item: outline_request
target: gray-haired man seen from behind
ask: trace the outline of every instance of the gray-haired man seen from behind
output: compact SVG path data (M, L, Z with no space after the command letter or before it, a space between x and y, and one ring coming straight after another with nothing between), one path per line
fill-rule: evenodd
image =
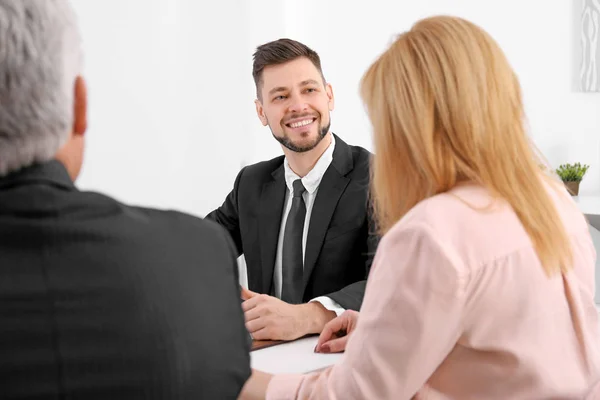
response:
M127 206L100 194L79 191L73 184L81 168L86 127L86 89L81 73L80 43L74 14L66 0L0 0L0 393L1 399L235 399L250 374L248 334L244 326L233 246L226 232L215 224L182 214Z

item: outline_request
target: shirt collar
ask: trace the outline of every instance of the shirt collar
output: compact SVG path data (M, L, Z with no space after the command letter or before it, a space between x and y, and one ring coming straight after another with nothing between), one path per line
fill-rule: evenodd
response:
M335 139L333 134L331 134L331 143L308 174L302 178L293 172L289 165L287 158L284 159L284 167L286 184L290 193L293 193L293 182L298 179L301 179L304 186L309 193L312 194L317 190L325 173L333 159L333 154L335 146Z
M0 178L0 188L3 188L30 183L45 183L68 189L75 189L75 186L63 164L56 160L51 160L43 163L37 163L14 172Z

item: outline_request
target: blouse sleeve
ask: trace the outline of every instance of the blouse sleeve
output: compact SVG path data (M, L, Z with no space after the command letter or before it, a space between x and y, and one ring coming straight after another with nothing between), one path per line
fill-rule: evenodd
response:
M365 296L356 330L349 339L344 356L338 364L322 372L308 375L276 375L269 384L267 395L268 400L291 399L409 399L416 394L452 350L462 332L462 312L465 301L466 274L459 258L450 246L440 242L430 228L422 223L389 232L381 241L368 282Z

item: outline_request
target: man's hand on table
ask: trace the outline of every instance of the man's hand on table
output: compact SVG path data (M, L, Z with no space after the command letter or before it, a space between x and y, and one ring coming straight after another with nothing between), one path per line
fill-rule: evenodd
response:
M295 305L289 304L275 297L256 293L242 287L242 307L245 315L246 327L254 340L293 340L309 334L320 333L326 324L336 316L335 312L327 310L323 305L317 302Z

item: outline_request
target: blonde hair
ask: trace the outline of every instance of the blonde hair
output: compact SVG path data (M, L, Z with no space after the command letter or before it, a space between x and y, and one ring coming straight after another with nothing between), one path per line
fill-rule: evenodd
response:
M527 232L548 275L571 268L571 249L567 234L544 184L547 179L539 166L542 162L526 134L521 89L517 78L499 46L485 31L464 19L440 16L421 20L396 40L365 73L361 85L361 93L373 126L375 150L372 181L375 213L383 235L414 206L423 199L450 190L459 182L470 181L486 187L494 197L503 199L510 204Z

